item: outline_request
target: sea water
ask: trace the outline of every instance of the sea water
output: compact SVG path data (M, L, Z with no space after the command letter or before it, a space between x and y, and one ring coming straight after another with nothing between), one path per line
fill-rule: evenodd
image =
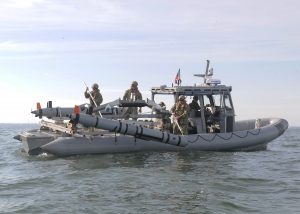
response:
M12 138L23 130L37 127L37 125L19 124L0 124L0 213L154 213L278 213L300 213L300 128L293 127L288 129L284 135L270 143L266 151L248 152L186 152L140 153L74 156L62 158L47 154L43 154L36 156L29 156L22 151L22 144Z

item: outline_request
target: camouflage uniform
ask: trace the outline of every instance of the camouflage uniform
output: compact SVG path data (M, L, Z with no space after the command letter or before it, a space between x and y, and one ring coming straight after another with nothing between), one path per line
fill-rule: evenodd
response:
M127 91L126 89L124 96L123 95L123 100L133 101L138 100L142 100L142 95L138 89L137 88L134 92L132 89L128 89Z
M190 117L201 117L201 114L200 109L201 109L198 101L198 97L196 96L194 96L192 101L189 105L190 109Z
M182 134L176 122L174 120L173 125L173 133L176 134L180 134L187 135L188 133L188 119L189 109L190 109L188 104L186 102L184 97L183 99L181 95L179 99L176 103L171 109L171 111L177 120L178 123L183 133Z
M157 118L158 126L158 127L160 130L170 132L171 128L171 121L169 117L167 116L162 116L162 118L158 119Z
M161 117L156 119L157 124L157 128L161 129L160 130L169 132L171 129L171 121L169 117L169 115L165 115L165 114L158 113L158 115ZM166 110L166 107L164 102L160 102L159 104L162 108L162 109Z
M142 100L142 95L138 89L138 83L135 81L133 81L131 85L131 88L125 91L123 98L123 100L131 101ZM127 109L123 109L125 110L123 114L123 117L128 120L131 114L137 115L138 114L137 107L128 107ZM141 109L140 110L141 112Z
M89 98L90 102L89 114L92 114L93 110L93 108L97 107L98 106L103 102L103 98L101 94L99 89L98 88L98 84L94 83L92 87L94 89L91 92L92 97L90 96L90 95L87 90L84 92L85 98ZM96 103L96 106L92 98L93 96L94 99ZM98 111L96 114L97 115L99 115Z
M94 91L96 90L91 91L91 94L95 101L98 107L103 101L103 98L99 90L98 88L98 90ZM89 93L87 92L84 93L85 97L90 99L90 104L92 107L96 107L92 98L91 98Z
M197 101L195 100L193 100L189 105L190 109L192 110L199 111L200 109L200 107Z

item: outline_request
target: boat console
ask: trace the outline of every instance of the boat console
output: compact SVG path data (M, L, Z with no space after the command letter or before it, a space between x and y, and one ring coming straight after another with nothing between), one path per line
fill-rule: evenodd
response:
M204 83L199 85L191 86L183 86L179 85L171 87L153 87L151 90L152 95L152 99L155 103L155 95L170 95L174 96L174 104L180 96L183 95L187 97L197 97L200 110L197 111L191 110L190 115L190 134L201 133L219 133L232 132L234 128L235 118L235 114L232 100L231 95L232 87L230 86L221 85L221 80L212 79L213 74L212 69L209 69L209 61L207 61L207 69L205 74L196 74L195 76L204 78Z

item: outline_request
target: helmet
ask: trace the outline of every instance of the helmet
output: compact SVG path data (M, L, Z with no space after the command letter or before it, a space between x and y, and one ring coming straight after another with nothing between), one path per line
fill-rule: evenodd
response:
M182 101L186 99L184 95L180 95L182 96L179 96L179 100Z
M95 82L92 86L92 89L98 89L99 87L100 86L96 83Z
M159 105L159 106L164 107L165 105L165 103L164 102L160 102Z
M138 87L138 82L137 81L133 81L131 85L136 87L137 85Z

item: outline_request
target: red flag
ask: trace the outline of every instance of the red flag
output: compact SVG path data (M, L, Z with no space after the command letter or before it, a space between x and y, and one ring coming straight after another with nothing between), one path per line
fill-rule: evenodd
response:
M180 85L181 83L180 69L179 69L176 75L175 80L175 84Z

